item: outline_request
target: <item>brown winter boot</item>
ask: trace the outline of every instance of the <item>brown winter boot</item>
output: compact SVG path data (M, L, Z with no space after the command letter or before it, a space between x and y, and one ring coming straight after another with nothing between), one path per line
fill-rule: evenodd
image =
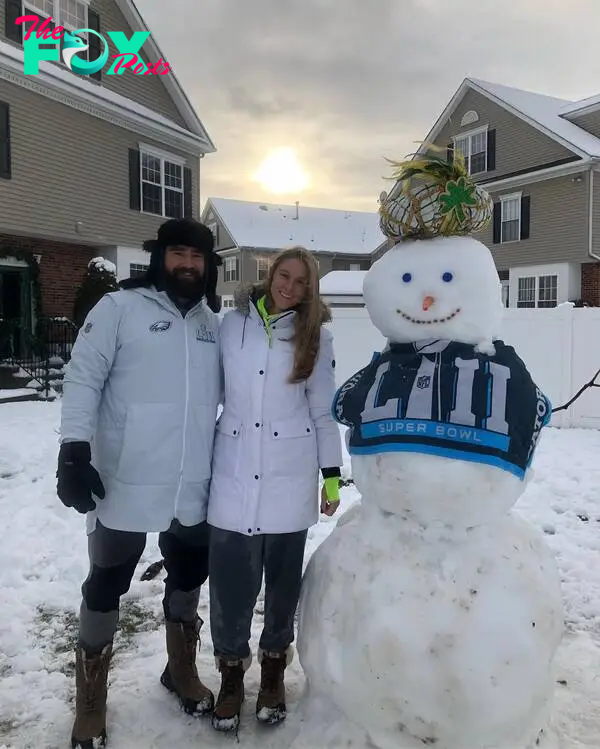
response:
M227 661L223 659L218 659L217 663L221 676L221 686L212 718L212 725L215 730L222 731L232 731L238 728L240 720L241 707L245 697L244 686L244 675L251 662L251 657L246 659Z
M197 646L200 642L199 632L203 621L198 617L194 622L166 622L166 642L168 657L168 662L160 678L162 684L171 692L175 693L179 699L182 708L187 714L199 716L212 712L214 705L214 695L201 681L198 674L196 663Z
M261 665L261 679L259 692L256 705L256 718L262 723L271 725L286 720L286 699L284 681L284 675L285 669L293 659L293 650L290 646L285 652L275 652L258 650L258 660Z
M112 642L98 655L89 656L81 647L76 650L76 714L72 734L71 743L72 749L100 749L106 746L106 720L107 686L109 666L112 653Z

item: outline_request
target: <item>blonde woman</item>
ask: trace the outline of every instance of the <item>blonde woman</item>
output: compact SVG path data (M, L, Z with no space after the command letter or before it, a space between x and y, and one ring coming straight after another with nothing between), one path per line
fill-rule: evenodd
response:
M307 531L319 518L319 469L324 479L320 506L321 512L332 516L339 506L339 482L342 453L340 431L330 412L335 390L335 364L331 332L323 326L331 317L319 294L318 266L312 254L303 248L292 248L277 255L265 284L237 289L234 309L226 314L220 327L225 387L224 409L217 426L208 514L211 537L209 564L211 631L215 655L221 675L221 685L212 720L215 730L236 730L244 697L244 675L252 660L249 644L254 607L265 575L264 625L257 655L261 668L261 682L256 708L257 720L267 724L278 723L286 717L284 672L293 655L294 618L299 598Z

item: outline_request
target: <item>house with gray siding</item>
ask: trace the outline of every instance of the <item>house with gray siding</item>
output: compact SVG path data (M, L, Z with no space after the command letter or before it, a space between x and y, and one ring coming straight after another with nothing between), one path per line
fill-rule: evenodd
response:
M144 240L155 236L158 226L169 217L200 216L200 159L217 150L172 70L165 74L135 74L130 68L119 74L107 74L118 50L107 32L123 32L128 39L137 31L149 32L133 0L0 0L0 320L21 319L26 326L33 326L36 316L71 318L75 294L91 257L102 256L115 263L119 280L144 269L149 259L141 248ZM51 17L51 27L61 26L73 32L88 28L98 31L110 47L107 66L94 75L79 75L71 71L60 54L60 41L47 40L58 50L57 60L40 62L38 74L24 74L24 30L15 20L23 14L35 14L41 23ZM166 59L150 33L138 54L146 68L165 70ZM79 33L87 46L82 55L93 61L104 48L98 37Z
M459 150L465 157L470 174L490 192L494 201L493 220L487 229L476 236L491 249L502 282L505 302L510 307L550 307L568 301L600 307L600 139L600 95L577 102L470 78L466 78L440 115L425 139L419 153L426 153L432 145L446 150L450 159ZM374 260L388 248L383 243L374 254Z
M370 267L372 252L386 239L379 227L379 216L377 212L348 211L304 206L298 202L294 204L280 204L253 202L222 198L208 198L202 212L202 220L214 233L217 250L224 260L220 272L218 289L224 308L233 306L233 292L240 283L259 282L267 277L272 260L276 253L286 248L299 245L313 252L318 262L320 278L332 271L366 270Z

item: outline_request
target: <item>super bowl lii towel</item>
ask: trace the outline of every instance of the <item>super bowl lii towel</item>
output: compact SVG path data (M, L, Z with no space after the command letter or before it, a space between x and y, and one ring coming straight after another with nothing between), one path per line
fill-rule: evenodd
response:
M548 398L533 381L524 363L512 347L497 339L494 343L496 353L492 356L476 352L472 345L445 341L432 341L391 345L382 353L375 354L371 362L342 385L335 395L332 410L336 420L350 428L348 445L350 454L364 454L397 451L409 451L433 454L497 466L523 478L533 456L540 433L551 417L551 405Z

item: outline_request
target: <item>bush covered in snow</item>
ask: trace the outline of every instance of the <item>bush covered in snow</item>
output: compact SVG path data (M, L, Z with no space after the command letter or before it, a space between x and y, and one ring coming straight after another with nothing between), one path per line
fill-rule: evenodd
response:
M119 289L116 277L116 266L111 262L101 257L96 257L89 262L87 272L77 292L73 314L73 320L77 327L81 327L88 313L105 294Z

